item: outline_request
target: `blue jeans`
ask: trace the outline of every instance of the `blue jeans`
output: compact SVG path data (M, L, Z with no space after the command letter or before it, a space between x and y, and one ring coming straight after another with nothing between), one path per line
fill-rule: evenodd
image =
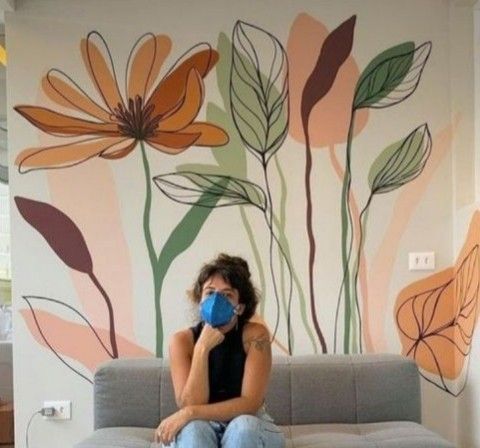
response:
M285 441L283 433L271 420L266 413L260 417L249 415L241 415L235 418L228 423L213 421L194 420L187 424L176 437L175 441L168 445L169 448L279 448L285 448Z

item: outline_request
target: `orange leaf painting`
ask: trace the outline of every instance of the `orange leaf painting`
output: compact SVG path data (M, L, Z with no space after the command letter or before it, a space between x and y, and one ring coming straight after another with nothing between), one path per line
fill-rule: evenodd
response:
M73 360L81 364L93 374L96 368L102 363L110 359L107 345L109 334L108 330L97 328L93 330L86 325L64 319L52 313L42 310L24 309L20 312L30 332L38 343L54 352L57 357ZM117 335L119 352L122 357L151 357L152 353L134 342Z
M443 390L456 396L464 389L467 375L460 376L466 370L474 332L478 315L479 302L480 272L479 248L480 242L480 214L478 210L473 216L466 241L454 266L412 284L401 291L397 299L395 315L404 355L413 358L425 372L424 377ZM449 384L453 380L459 381L456 387Z

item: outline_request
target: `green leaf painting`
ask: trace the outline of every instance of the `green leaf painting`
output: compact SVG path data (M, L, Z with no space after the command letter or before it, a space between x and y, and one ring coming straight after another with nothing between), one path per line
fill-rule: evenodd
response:
M427 161L430 154L432 145L431 136L427 125L424 124L413 131L404 139L389 146L379 155L370 168L369 179L369 183L372 194L382 194L396 189L416 178L422 171Z
M353 134L356 112L362 108L381 109L396 105L411 96L418 86L432 47L431 42L426 42L415 48L414 42L406 42L387 49L375 57L362 73L356 85L349 128L345 157L345 170L343 182L341 202L341 239L343 275L338 297L335 324L334 346L336 351L340 324L340 303L344 303L343 324L343 353L363 352L362 329L362 320L360 302L357 292L357 286L360 258L363 247L363 235L356 242L354 237L352 205L349 200L352 186L352 164ZM427 125L418 128L404 140L387 148L374 162L369 175L371 194L364 209L361 213L359 226L361 235L365 232L369 206L375 193L387 193L405 184L420 174L430 154L431 140Z
M397 104L410 96L415 90L420 80L424 68L431 51L431 43L427 42L414 49L414 42L405 42L405 43L389 48L374 58L363 72L357 84L353 105L354 110L362 108L384 108Z
M257 207L264 211L266 208L266 198L262 189L253 183L245 180L224 176L208 174L202 174L194 172L181 172L177 173L164 174L154 177L154 182L165 195L174 201L185 204L193 204L204 207L218 207L236 205L252 205Z
M232 115L243 142L259 159L265 162L279 149L286 137L288 129L285 110L288 109L288 66L285 52L279 41L271 34L255 26L240 21L234 26L232 42L232 66L230 82L230 96Z

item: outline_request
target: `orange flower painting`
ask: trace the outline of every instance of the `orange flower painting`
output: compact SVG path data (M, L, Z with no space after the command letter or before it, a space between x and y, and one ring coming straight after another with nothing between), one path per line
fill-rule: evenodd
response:
M51 69L43 80L43 87L46 94L58 105L72 110L75 114L69 115L40 106L18 105L14 109L35 126L48 134L75 139L56 146L31 148L22 151L15 160L21 173L37 169L69 167L98 156L108 159L117 159L127 156L136 146L138 142L145 142L157 150L169 154L177 154L193 146L220 146L228 143L228 137L224 130L214 124L195 120L204 101L204 86L203 79L217 62L219 54L207 44L198 44L182 56L159 82L155 83L163 64L171 49L171 41L167 36L148 33L139 38L129 55L125 83L125 98L121 94L110 50L99 32L92 31L81 43L82 56L92 83L102 101L97 103L68 76L60 70Z
M36 127L46 133L67 140L59 145L24 149L15 159L21 174L34 170L72 167L95 157L106 159L118 159L128 156L138 145L141 150L145 179L145 200L142 224L149 259L153 275L157 356L163 355L163 326L160 300L163 279L171 261L155 249L150 220L152 207L152 182L149 163L146 151L146 145L160 152L173 155L178 154L193 146L216 147L226 145L229 140L227 133L220 127L212 123L196 120L204 101L205 92L204 79L218 61L220 55L206 43L200 43L187 50L157 82L159 74L172 46L169 36L146 33L137 40L128 56L125 73L124 96L121 92L112 55L104 38L97 31L91 31L81 42L81 51L84 63L97 95L97 102L70 77L59 69L51 69L42 80L43 91L55 104L59 110L53 110L46 107L29 105L17 105L14 109ZM208 215L197 211L191 217L192 223L188 230L189 236L196 235ZM182 228L172 236L175 242L170 244L179 255L183 250L186 230ZM111 337L113 342L116 334L112 324Z
M422 375L429 381L452 395L458 396L465 387L469 355L479 310L480 264L479 254L480 234L480 212L477 211L473 216L466 241L454 266L412 284L401 291L397 299L395 315L404 355L413 358L423 370Z

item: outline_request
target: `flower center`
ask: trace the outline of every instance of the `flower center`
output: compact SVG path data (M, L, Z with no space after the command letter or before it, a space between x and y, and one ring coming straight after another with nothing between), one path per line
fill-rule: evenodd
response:
M151 104L144 108L143 98L138 95L134 98L136 99L129 98L127 107L119 103L117 107L114 111L114 117L118 122L119 129L122 134L139 140L144 140L153 136L161 118L160 116L152 116L155 105Z

